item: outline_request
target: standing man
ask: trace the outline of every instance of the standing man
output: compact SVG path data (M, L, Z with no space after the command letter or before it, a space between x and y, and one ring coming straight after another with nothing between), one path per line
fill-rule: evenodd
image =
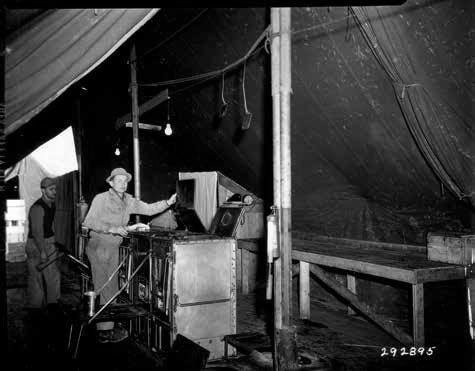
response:
M126 192L128 182L133 178L124 168L115 168L106 180L111 187L108 191L96 195L92 202L88 213L83 223L90 231L90 238L86 249L86 253L91 265L93 283L95 290L99 289L107 282L119 263L119 247L123 238L132 230L136 229L137 225L128 226L130 214L154 215L163 211L176 202L176 193L168 199L149 204L134 198ZM112 342L118 342L123 340L129 335L125 329L118 327L114 327L114 322L101 322L97 324L99 342L103 343ZM119 290L117 277L113 277L101 292L100 297L101 304L105 304Z
M54 228L53 226L55 214L56 181L52 178L46 177L40 183L42 197L35 202L30 208L28 218L29 226L28 237L26 245L27 262L28 270L27 293L27 309L38 310L53 309L57 305L60 294L60 272L56 258L58 253L55 244Z

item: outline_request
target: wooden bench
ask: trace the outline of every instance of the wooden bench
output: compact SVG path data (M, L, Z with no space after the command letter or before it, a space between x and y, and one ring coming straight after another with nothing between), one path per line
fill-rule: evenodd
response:
M426 246L394 244L368 241L334 238L303 234L294 234L292 250L292 258L298 261L299 267L299 290L300 318L305 319L310 317L310 271L358 310L404 344L424 345L424 283L460 279L465 279L468 273L466 266L442 263L427 260ZM412 303L413 332L412 337L396 327L382 315L377 314L367 305L358 299L355 292L354 277L351 272L359 273L407 283L412 286ZM348 272L347 287L343 286L322 269L321 266L341 269Z

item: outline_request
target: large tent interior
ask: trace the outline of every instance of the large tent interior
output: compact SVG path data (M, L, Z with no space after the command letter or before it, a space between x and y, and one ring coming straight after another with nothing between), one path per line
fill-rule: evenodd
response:
M108 190L105 180L113 168L122 167L134 175L127 191L148 203L168 198L182 173L213 173L262 202L258 224L264 226L261 238L237 240L231 267L235 281L235 324L218 341L232 353L209 359L192 369L233 369L398 370L471 369L474 350L472 319L475 284L470 272L475 252L475 180L473 125L475 55L473 49L475 29L473 1L462 0L410 0L398 5L336 6L277 8L47 9L5 9L4 61L6 160L3 170L15 165L44 143L72 126L78 169L59 176L65 247L77 259L82 217L77 205L89 205L96 194ZM49 363L88 369L99 364L105 369L173 369L173 363L196 357L176 357L177 349L162 352L132 336L122 344L95 346L93 331L86 332L76 359L66 349L67 325L54 332L59 346L36 355L25 324L23 307L26 278L26 261L5 262L2 277L4 291L3 306L9 354L21 370L49 355ZM63 258L63 285L72 284L78 276L73 261ZM18 176L5 183L3 199L20 199ZM219 321L206 315L194 321ZM272 242L270 229L276 227Z

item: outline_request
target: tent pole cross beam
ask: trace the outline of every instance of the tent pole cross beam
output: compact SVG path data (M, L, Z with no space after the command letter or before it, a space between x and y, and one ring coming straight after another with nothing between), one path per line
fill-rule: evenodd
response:
M138 108L138 115L141 115L149 111L169 99L168 93L168 89L165 89L158 94L142 104ZM127 113L116 120L115 127L117 130L125 126L128 127L127 123L132 121L131 113ZM152 125L139 124L139 129L149 129L151 128L147 127ZM159 129L151 129L152 130L161 130Z

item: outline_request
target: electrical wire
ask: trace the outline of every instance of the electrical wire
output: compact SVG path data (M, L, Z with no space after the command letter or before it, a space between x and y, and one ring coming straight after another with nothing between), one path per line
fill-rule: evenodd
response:
M244 56L231 64L221 69L212 71L206 73L194 75L188 77L152 83L139 83L138 86L145 87L152 87L170 85L185 83L187 82L204 79L202 82L208 81L208 80L224 73L238 66L243 63L254 54L253 51L261 41L265 38L267 44L269 39L279 36L280 33L270 34L271 26L268 26L255 42ZM313 26L291 32L292 35L296 35L316 29L321 27L325 27L329 25L347 20L353 16L349 14L344 17L315 25ZM174 94L182 91L181 89ZM196 84L191 85L195 86Z
M246 68L246 64L244 61L243 76L242 83L242 87L244 102L245 113L247 114L251 113L248 111L247 104L245 88L245 84Z
M324 23L322 23L302 29L294 31L291 32L292 35L298 35L298 34L310 31L317 29L321 27L325 27L332 24L347 20L348 18L352 18L352 17L351 13L350 15L345 15L347 16L338 19L329 21ZM276 34L275 36L279 35L280 34Z
M223 72L222 77L222 89L221 94L222 102L225 106L227 104L224 98L224 91L225 77L224 79L225 74Z
M196 86L204 83L215 78L220 75L212 75L191 85L187 86L183 88L169 93L170 96L174 96L190 89ZM258 48L251 54L250 54L248 58L250 58L261 51L261 50L265 48L266 47L262 46Z
M139 84L138 85L143 87L148 86L155 86L172 85L201 79L209 77L214 77L221 74L226 72L234 68L239 65L245 61L250 57L257 46L266 36L270 29L269 25L264 31L258 38L251 47L245 55L236 61L229 65L221 69L212 71L206 73L200 74L178 79L164 81L155 83Z
M161 42L135 58L134 60L130 60L129 63L132 63L137 61L154 51L163 45L174 37L186 28L193 23L206 12L210 8L206 8L203 10L184 25L181 27L176 31Z

